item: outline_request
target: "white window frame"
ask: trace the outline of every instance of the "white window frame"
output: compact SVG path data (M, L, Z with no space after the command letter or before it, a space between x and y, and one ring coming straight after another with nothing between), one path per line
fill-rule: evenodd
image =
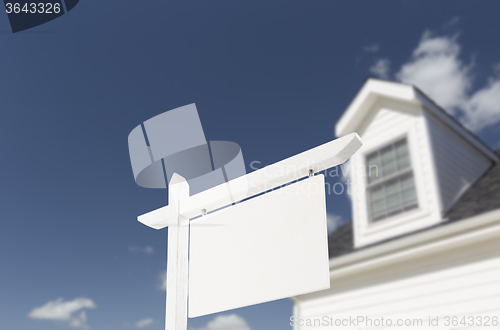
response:
M411 154L411 148L408 135L404 134L381 145L376 149L368 153L364 152L364 160L367 171L367 174L365 179L366 191L367 218L370 224L382 222L398 216L402 214L407 213L419 208L420 201L419 200L418 191L416 186L417 184L415 176ZM375 187L399 178L406 176L406 175L411 174L414 184L417 206L409 210L400 212L391 216L389 216L373 221L371 197L371 189ZM393 145L405 139L408 151L409 167L401 171L392 174L375 182L369 182L370 168L368 162L368 156L385 148L388 146ZM379 170L377 168L377 174L379 174Z
M386 235L393 236L388 233L382 234L383 232L396 230L397 227L402 227L396 231L406 232L406 226L413 227L412 223L430 215L430 210L425 192L426 188L422 183L424 182L424 177L422 165L423 160L418 158L423 156L419 150L418 145L416 129L416 122L400 127L396 132L392 132L391 136L385 139L380 144L380 140L372 143L366 141L362 151L359 155L357 161L366 166L366 157L370 154L386 146L406 137L409 150L411 169L412 167L415 183L415 187L417 191L418 207L407 212L400 213L382 220L374 222L370 221L369 198L369 193L367 189L367 178L363 178L362 183L364 187L361 193L361 201L364 205L358 210L362 212L356 216L361 216L361 221L359 230L361 230L359 239L364 243L359 242L355 243L360 246L367 244L373 240L379 241L374 237L385 237Z
M356 247L361 247L395 237L439 223L442 219L439 209L439 199L438 188L436 184L435 171L432 155L432 148L426 121L421 107L391 100L383 100L374 105L374 112L383 109L391 111L401 111L414 117L385 132L375 131L370 130L368 134L363 130L367 127L362 127L358 130L364 141L364 145L350 160L353 170L351 175L352 205L354 232L354 242ZM411 166L413 171L415 186L417 191L418 207L407 212L400 213L382 220L371 222L368 204L369 200L367 186L366 169L362 173L360 169L366 165L366 156L375 151L404 137L407 137ZM366 123L371 123L368 117Z

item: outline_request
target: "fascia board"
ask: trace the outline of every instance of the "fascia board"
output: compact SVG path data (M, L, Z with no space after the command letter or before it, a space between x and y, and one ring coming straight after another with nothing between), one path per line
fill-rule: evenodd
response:
M486 146L476 137L470 132L452 118L448 114L425 95L417 90L416 91L416 96L419 102L424 106L439 119L448 126L459 133L463 137L473 146L480 151L485 155L491 160L495 162L499 162L499 157L490 149Z
M356 96L335 126L336 136L340 137L355 131L361 124L375 103L381 98L387 98L412 103L419 103L416 96L416 92L413 86L399 83L369 79Z

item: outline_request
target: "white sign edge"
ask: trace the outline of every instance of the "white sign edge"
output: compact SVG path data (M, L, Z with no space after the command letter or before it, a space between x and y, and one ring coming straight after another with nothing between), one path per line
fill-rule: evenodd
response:
M348 160L362 145L362 141L358 134L354 132L345 136L306 151L255 171L243 176L204 191L179 201L179 214L189 219L201 215L203 209L210 211L216 210L234 202L230 194L241 196L241 192L235 191L230 187L245 187L244 198L248 198L268 190L281 186L298 179L307 176L310 170L316 173L341 164ZM154 229L161 229L176 223L169 205L163 207L139 216L138 221Z

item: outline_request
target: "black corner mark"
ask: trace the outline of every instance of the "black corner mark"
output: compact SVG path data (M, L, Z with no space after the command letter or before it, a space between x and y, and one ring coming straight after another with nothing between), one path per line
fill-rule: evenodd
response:
M66 5L66 10L69 11L75 7L78 4L79 0L4 0L5 9L9 19L13 33L19 32L48 22L65 14L65 10L64 5Z

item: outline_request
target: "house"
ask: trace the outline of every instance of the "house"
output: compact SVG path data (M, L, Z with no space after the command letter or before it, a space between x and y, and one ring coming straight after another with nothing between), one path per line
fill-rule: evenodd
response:
M450 116L415 86L369 78L335 126L337 137L356 131L363 138L364 146L351 158L352 208L353 218L329 236L330 269L331 289L294 297L294 315L290 321L295 330L312 329L361 329L394 327L401 328L438 329L479 328L500 329L500 171L499 156Z

